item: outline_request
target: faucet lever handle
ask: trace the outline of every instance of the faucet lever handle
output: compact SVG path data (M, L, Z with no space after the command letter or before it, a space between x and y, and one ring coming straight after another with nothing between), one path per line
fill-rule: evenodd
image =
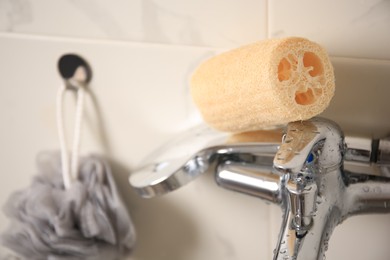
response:
M336 124L329 120L321 118L314 118L306 121L298 121L289 123L281 145L274 159L274 166L278 169L295 173L299 172L307 161L311 161L313 159L310 154L314 146L322 140L325 141L324 145L328 149L323 149L322 155L326 155L327 159L325 163L328 165L342 162L342 155L339 153L332 153L332 151L336 152L341 149L343 149L342 145L343 143L343 135L340 129Z

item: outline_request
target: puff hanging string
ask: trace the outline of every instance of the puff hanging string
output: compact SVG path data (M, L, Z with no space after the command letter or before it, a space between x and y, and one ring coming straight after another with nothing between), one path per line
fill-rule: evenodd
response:
M86 62L76 55L64 55L59 62L60 72L65 81L58 91L57 98L57 122L60 146L60 152L43 152L38 155L37 160L39 174L35 176L30 186L25 189L12 194L4 207L4 211L11 221L10 228L1 235L1 243L25 259L122 259L124 255L130 253L135 243L135 231L129 215L118 193L109 165L101 156L91 155L84 157L79 157L79 149L81 137L84 97L87 93L85 89L91 77L91 72ZM76 112L72 148L69 154L66 140L63 113L63 104L66 91L77 91Z
M69 168L69 160L65 134L63 112L63 107L64 95L68 87L64 84L58 89L57 100L57 125L60 145L61 159L61 166L64 185L65 189L69 189L72 181L78 178L78 154L80 143L80 139L82 122L84 99L84 85L79 84L78 80L74 80L71 84L77 88L77 100L75 122L74 137L72 149L72 154Z

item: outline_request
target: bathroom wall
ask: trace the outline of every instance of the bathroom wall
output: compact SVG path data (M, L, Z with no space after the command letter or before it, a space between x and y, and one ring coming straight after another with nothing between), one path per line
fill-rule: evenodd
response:
M1 124L0 147L0 204L4 204L10 192L27 186L36 172L35 158L39 152L59 149L55 121L55 101L56 89L61 83L56 66L58 58L65 53L78 53L88 60L93 70L93 79L90 87L93 96L88 96L82 146L82 153L104 153L111 161L115 176L138 231L137 248L129 259L146 260L198 260L202 259L235 260L271 259L279 229L281 214L279 209L254 198L224 190L216 186L211 175L207 174L183 188L166 196L147 200L138 198L127 184L127 177L148 153L172 137L202 121L189 97L188 80L191 73L202 60L225 50L258 40L294 35L306 37L320 43L329 51L335 69L337 88L335 98L323 115L338 122L348 134L382 137L390 133L390 28L390 0L309 1L267 0L196 0L131 0L96 1L82 0L0 0L0 112ZM370 215L350 218L336 229L330 241L327 259L368 259L389 260L390 250L386 243L390 240L390 215ZM0 229L4 229L9 221L0 213ZM5 249L0 247L0 259L10 253Z

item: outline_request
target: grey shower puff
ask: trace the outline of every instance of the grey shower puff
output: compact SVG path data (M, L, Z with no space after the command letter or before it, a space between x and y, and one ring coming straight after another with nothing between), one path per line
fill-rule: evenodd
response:
M129 215L120 198L107 162L97 156L90 156L80 159L80 165L79 180L73 182L70 190L64 190L63 180L61 175L60 158L58 153L46 153L38 156L38 166L39 174L34 178L30 187L12 194L4 207L4 212L12 221L8 230L2 234L1 241L4 245L27 259L102 259L106 260L119 259L131 250L135 242L135 231Z

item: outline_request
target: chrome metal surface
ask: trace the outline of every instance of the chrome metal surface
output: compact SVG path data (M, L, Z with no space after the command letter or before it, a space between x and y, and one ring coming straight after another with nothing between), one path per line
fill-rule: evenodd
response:
M284 176L285 184L281 188L281 192L284 199L282 206L284 213L284 221L275 253L274 259L323 259L329 235L341 219L344 203L340 198L345 188L342 177L343 157L346 151L342 132L338 126L330 121L318 118L308 121L290 123L284 140L274 160L274 167ZM295 165L289 162L296 162Z
M280 175L274 173L272 167L265 165L256 165L243 162L226 161L218 166L216 173L216 180L219 185L225 188L250 195L258 197L270 202L277 203L281 202L279 182Z
M379 140L377 155L377 163L381 165L390 165L390 139L381 139L383 140Z
M214 171L217 183L224 188L254 196L279 205L284 213L281 229L274 255L274 260L290 259L301 260L324 259L331 233L336 226L349 216L368 213L390 213L390 141L386 139L380 140L371 140L356 138L344 138L342 131L334 122L320 118L316 118L306 121L289 123L281 143L263 143L256 139L246 143L231 143L226 134L218 133L206 128L196 130L163 148L159 156L155 156L148 165L130 177L130 183L143 197L150 197L168 192L182 186L195 178L200 174L210 169Z
M279 150L276 154L274 161L274 166L280 171L287 171L296 174L302 170L304 166L308 166L313 162L318 160L318 165L326 169L338 167L341 163L345 149L343 141L343 136L340 129L329 121L317 118L307 121L293 122L288 125L287 132L283 139L282 143Z
M214 162L226 158L238 157L242 160L248 160L253 162L257 158L264 161L264 158L273 158L280 144L276 143L250 143L242 144L231 142L228 135L223 133L217 132L207 127L200 127L191 130L184 135L177 138L161 148L152 155L144 162L144 166L133 173L129 178L130 183L137 193L143 197L148 198L167 193L176 189L184 185L193 180L201 174L210 169Z
M346 137L345 140L346 144L349 149L346 153L345 155L345 159L351 162L358 163L362 163L367 164L371 163L373 157L375 153L373 146L375 141L371 140L371 139L355 137Z

